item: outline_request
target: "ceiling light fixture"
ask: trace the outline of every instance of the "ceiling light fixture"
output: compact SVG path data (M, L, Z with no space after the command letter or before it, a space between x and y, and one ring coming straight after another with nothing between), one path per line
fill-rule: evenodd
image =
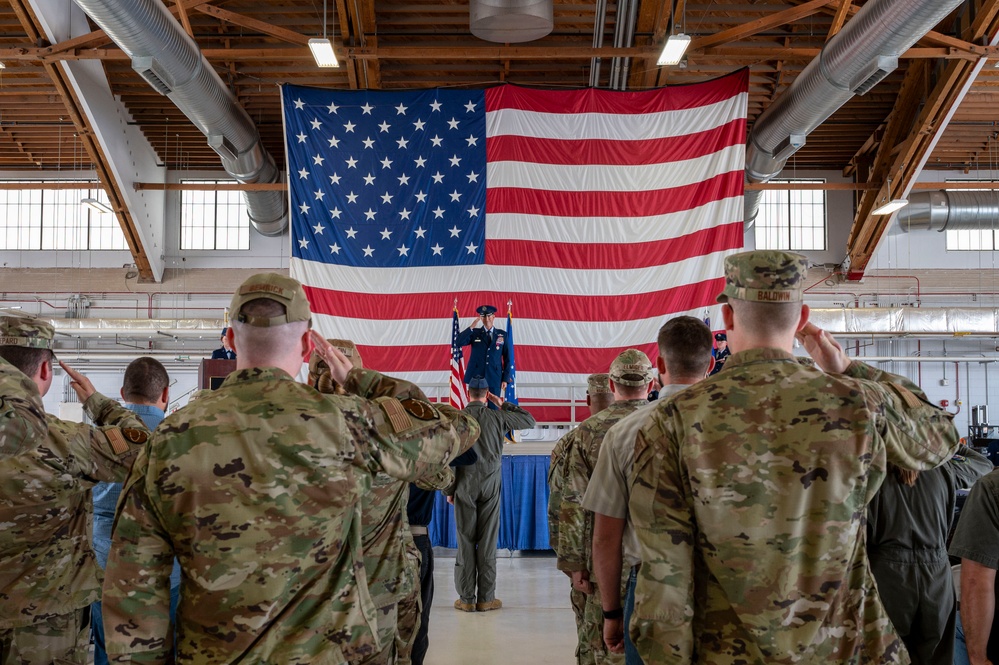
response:
M885 203L872 211L871 215L888 215L908 205L909 201L906 199L893 199Z
M339 67L339 63L334 51L331 41L327 38L312 38L308 40L308 45L311 50L317 66L325 68L330 67L334 68Z
M87 206L101 214L109 214L114 211L106 204L92 197L82 198L80 203Z
M886 201L887 197L881 197L882 204L871 211L871 215L889 215L908 205L909 201L904 198L896 198ZM887 180L887 191L889 197L892 192L890 176Z
M5 69L6 67L5 63L1 62L0 63L0 69Z
M657 62L657 66L672 65L678 65L683 58L685 52L691 41L691 36L683 34L670 35L665 44L662 52Z
M339 68L339 62L333 49L332 42L327 37L327 0L324 0L323 7L323 38L309 38L308 45L312 53L317 66L323 68Z

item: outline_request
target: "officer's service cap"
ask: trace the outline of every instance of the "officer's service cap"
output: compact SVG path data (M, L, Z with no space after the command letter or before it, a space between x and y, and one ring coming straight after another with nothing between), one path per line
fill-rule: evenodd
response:
M0 321L0 346L13 346L43 349L52 349L54 345L54 326L42 320L30 317L18 316L1 316Z
M309 303L302 286L298 281L290 277L275 273L260 273L249 278L240 285L233 296L229 311L236 321L257 327L271 327L299 321L311 321L311 313ZM286 305L286 315L268 318L247 316L240 311L243 305L253 300L262 298L267 299Z
M591 395L610 393L609 375L606 373L597 373L589 375L587 382L587 394L593 396Z
M730 298L744 301L777 303L784 302L799 302L803 300L803 289L807 271L807 261L803 255L784 251L770 250L761 250L740 253L729 256L725 259L725 288L717 298L717 302L727 302Z
M469 380L468 385L468 389L488 390L489 386L488 382L485 378L480 376L481 377L474 377Z
M719 333L715 333L714 338L717 342L727 341L727 337L726 333L722 332L717 332Z
M491 305L480 305L475 311L481 316L493 314L497 313L497 308Z
M654 379L654 369L646 354L636 349L628 349L620 354L611 364L609 375L611 381L618 385L637 387L648 385Z

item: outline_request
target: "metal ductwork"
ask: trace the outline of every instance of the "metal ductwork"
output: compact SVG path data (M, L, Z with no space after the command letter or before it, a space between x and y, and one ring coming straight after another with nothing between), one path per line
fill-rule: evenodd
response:
M900 210L897 216L898 223L903 231L933 230L937 231L969 229L975 230L986 229L999 229L999 192L993 190L987 191L943 191L936 191L912 193L908 197L909 204Z
M238 182L248 184L280 182L281 176L271 155L263 148L259 134L253 122L201 52L160 0L75 0L84 11L132 60L132 68L161 94L167 96L208 139L208 143L220 156L224 169ZM284 232L288 226L287 196L279 191L243 192L252 226L263 235L274 236Z
M830 333L844 337L867 336L910 336L914 338L940 336L999 336L999 308L983 308L891 307L877 308L810 308L809 320Z
M747 143L746 182L765 183L780 173L789 157L805 144L805 137L856 94L863 95L897 67L899 56L961 4L963 0L871 0L825 45L819 55L811 61L786 91L756 119ZM743 218L749 226L755 219L762 191L746 191Z
M470 16L470 30L472 34L482 40L499 43L518 43L536 40L548 35L553 30L553 0L470 0L469 6Z

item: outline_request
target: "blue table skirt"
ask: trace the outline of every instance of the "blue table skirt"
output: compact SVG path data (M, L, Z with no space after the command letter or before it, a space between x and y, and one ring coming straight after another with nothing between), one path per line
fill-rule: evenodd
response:
M547 478L551 458L546 455L504 455L502 461L501 511L498 548L514 550L544 550L550 548L548 535L547 512L549 493ZM433 517L428 528L430 539L435 547L457 548L453 507L447 503L443 495L438 493L435 500Z

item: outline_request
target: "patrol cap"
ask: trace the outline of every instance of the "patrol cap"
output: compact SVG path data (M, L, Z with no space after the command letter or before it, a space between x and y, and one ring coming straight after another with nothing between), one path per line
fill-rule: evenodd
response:
M654 369L646 354L636 349L629 349L619 354L611 364L609 375L611 381L619 385L637 387L648 385L654 379Z
M481 316L493 314L497 313L497 308L491 305L480 305L475 311Z
M480 377L474 377L468 381L468 388L470 389L489 390L489 385L487 381L484 377L478 376Z
M719 332L714 334L714 340L718 342L727 341L727 337L726 333L722 332Z
M52 349L54 345L54 326L40 319L21 316L1 316L0 321L0 346L13 346L42 349Z
M807 274L807 260L800 254L775 250L761 250L740 253L728 256L725 260L725 288L716 298L717 302L727 302L730 298L744 301L777 303L784 302L799 302L803 300L803 292L804 280Z
M236 321L257 327L271 327L299 321L311 321L311 313L309 303L301 284L293 278L276 273L260 273L245 280L237 289L232 298L229 311ZM244 304L261 297L286 305L286 315L268 318L246 316L240 310Z
M350 340L338 339L326 339L330 344L342 352L352 363L353 367L358 368L363 367L362 360L354 342ZM309 363L309 371L310 375L318 375L320 372L328 367L327 363L320 357L316 351L313 351Z
M592 395L608 393L611 393L609 382L609 375L606 373L596 373L589 375L587 382L587 394Z

